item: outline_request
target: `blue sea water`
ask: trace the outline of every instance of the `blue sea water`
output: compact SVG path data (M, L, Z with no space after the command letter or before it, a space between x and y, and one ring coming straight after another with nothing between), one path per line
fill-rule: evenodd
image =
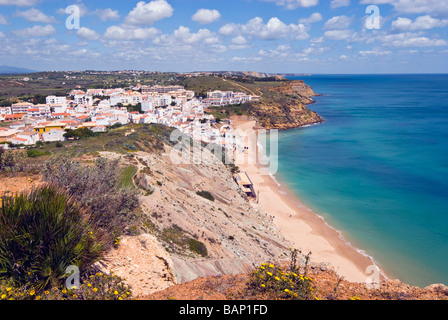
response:
M293 78L303 80L322 96L316 97L316 104L308 106L325 119L325 124L279 132L279 169L276 177L299 197L307 206L320 215L332 226L341 231L347 240L370 255L386 273L407 283L422 287L435 283L448 283L448 75L316 75Z

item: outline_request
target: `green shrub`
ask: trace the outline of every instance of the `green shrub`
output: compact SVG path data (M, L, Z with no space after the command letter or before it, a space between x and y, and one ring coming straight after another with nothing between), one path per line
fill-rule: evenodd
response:
M87 211L79 206L65 193L54 186L45 185L27 193L23 192L15 196L3 197L0 212L0 279L10 280L14 283L20 285L32 284L35 289L42 289L64 278L66 274L66 268L71 265L75 265L81 269L89 267L99 258L103 248L100 233L94 229L88 219L89 215Z
M189 247L191 251L196 253L204 257L206 257L208 256L208 252L206 246L201 242L195 239L191 238L188 241Z
M211 201L215 201L214 197L213 196L210 192L206 191L198 191L197 194L202 197L206 199Z
M33 158L39 157L41 156L50 155L50 152L46 151L42 151L37 149L28 149L27 152L28 157Z
M28 166L26 161L23 160L27 157L23 150L17 151L9 150L5 150L0 146L0 172L4 171L5 172L21 172L26 170Z

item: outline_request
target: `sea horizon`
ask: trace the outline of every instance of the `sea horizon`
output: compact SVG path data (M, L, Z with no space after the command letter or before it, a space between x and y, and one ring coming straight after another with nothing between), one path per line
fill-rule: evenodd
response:
M329 225L343 234L346 241L370 257L392 278L422 287L435 283L448 283L448 261L445 254L448 247L448 217L444 209L448 202L444 197L448 187L443 178L448 177L447 155L441 146L448 132L443 122L447 119L447 111L442 104L448 96L448 92L439 78L447 74L372 74L343 75L328 74L291 78L303 80L322 96L315 97L316 103L308 107L326 119L323 124L279 132L279 171L274 176L277 181L291 191L312 211L323 218ZM417 95L426 98L416 104ZM415 75L424 79L414 79Z

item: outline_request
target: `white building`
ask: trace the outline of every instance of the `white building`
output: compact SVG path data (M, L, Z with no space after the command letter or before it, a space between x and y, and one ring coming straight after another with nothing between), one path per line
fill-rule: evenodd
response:
M44 142L52 142L65 141L65 139L64 134L67 133L63 130L59 130L55 129L47 132L42 133L42 138Z
M67 99L66 97L48 96L46 99L46 104L50 104L59 105L65 104L67 103Z
M8 114L10 115L12 114L11 107L0 107L0 115L4 115Z
M22 102L20 103L12 104L11 109L13 114L25 114L29 111L27 110L30 109L34 107L35 106L31 103L26 103Z

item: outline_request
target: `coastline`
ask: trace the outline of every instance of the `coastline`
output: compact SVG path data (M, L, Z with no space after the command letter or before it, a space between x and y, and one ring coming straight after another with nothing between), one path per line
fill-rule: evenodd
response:
M255 191L258 196L258 203L253 203L253 207L258 207L270 215L274 224L295 249L301 249L304 254L311 252L311 261L315 263L329 263L338 274L349 282L365 283L368 278L372 276L371 270L367 270L369 266L376 266L380 271L380 280L390 279L382 269L374 262L373 258L351 245L343 236L341 232L333 228L320 216L305 206L295 194L282 186L281 187L272 175L261 175L262 166L256 161L249 161L237 162L240 170L246 172L254 184ZM255 121L247 121L236 125L239 130L250 130L255 128Z

